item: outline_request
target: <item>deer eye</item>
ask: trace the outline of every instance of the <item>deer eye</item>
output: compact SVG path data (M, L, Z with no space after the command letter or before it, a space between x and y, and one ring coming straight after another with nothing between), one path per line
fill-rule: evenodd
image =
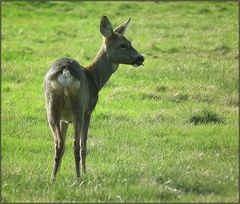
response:
M120 44L120 46L118 47L125 49L123 48L127 48L127 45L125 44Z

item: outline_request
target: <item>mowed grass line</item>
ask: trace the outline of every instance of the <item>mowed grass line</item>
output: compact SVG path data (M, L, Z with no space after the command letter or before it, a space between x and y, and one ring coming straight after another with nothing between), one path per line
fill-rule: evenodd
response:
M94 2L47 2L43 3L6 2L2 4L2 159L2 202L46 202L75 201L82 202L117 201L150 201L154 202L181 201L197 201L201 202L219 201L236 202L238 198L238 187L237 183L238 173L237 163L238 141L238 80L237 76L238 54L237 41L238 37L237 22L238 11L237 3L185 2L178 3L128 2ZM133 21L127 33L133 44L146 57L145 66L139 70L122 64L100 94L98 104L93 114L88 143L87 174L83 175L80 182L75 181L74 158L72 148L72 127L70 127L66 143L66 151L56 183L50 184L50 177L54 154L53 141L46 118L42 84L45 73L55 59L65 56L75 58L83 65L89 63L95 56L101 44L102 38L99 31L99 22L101 15L108 15L115 27L130 16Z

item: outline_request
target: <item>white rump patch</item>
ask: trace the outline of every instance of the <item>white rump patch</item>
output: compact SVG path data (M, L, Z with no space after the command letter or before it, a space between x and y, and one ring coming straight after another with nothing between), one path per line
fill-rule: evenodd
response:
M66 86L70 84L73 80L73 77L68 70L64 69L62 74L61 74L57 77L57 81L64 86Z
M80 85L80 81L74 78L68 70L64 69L61 74L58 75L56 80L51 81L51 87L57 91L63 91L64 95L68 97L70 93L74 93L79 89Z

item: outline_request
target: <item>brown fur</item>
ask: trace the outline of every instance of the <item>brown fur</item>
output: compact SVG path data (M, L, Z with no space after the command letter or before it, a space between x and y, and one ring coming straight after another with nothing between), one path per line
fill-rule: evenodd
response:
M107 17L103 17L101 21L100 30L105 40L98 54L92 63L85 68L81 66L75 59L63 58L56 61L54 63L47 73L44 80L44 91L46 102L48 120L53 136L55 144L55 158L52 175L52 179L54 180L60 166L65 147L65 141L68 124L73 122L74 130L74 151L77 177L80 178L80 160L82 160L82 168L85 173L86 169L86 149L87 137L90 121L91 114L95 108L98 98L98 93L117 69L119 64L135 64L140 65L144 60L142 56L132 47L130 42L123 35L130 20L117 27L113 32L111 24ZM128 47L124 48L119 47L123 42Z

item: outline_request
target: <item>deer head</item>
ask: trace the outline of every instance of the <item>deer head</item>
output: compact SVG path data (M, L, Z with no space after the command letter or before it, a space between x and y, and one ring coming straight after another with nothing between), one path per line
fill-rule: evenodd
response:
M131 43L124 35L131 19L130 18L126 21L114 29L112 28L112 24L106 16L103 16L101 20L100 27L100 31L104 38L104 44L106 53L108 58L112 63L133 65L135 67L139 67L137 66L143 65L144 57L137 52L133 47Z

